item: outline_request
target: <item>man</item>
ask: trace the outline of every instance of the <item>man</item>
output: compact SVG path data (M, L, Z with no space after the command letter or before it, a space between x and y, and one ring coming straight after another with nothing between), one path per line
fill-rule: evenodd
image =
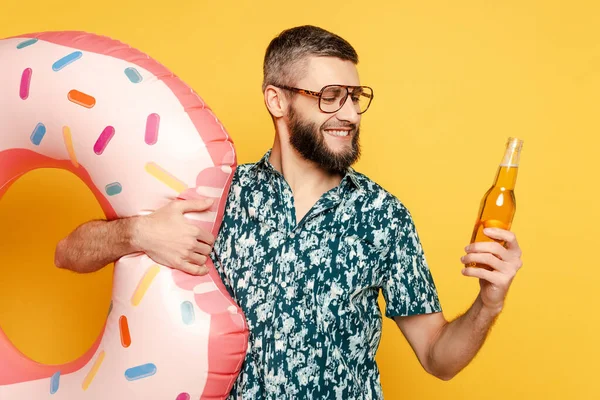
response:
M502 308L509 286L521 264L521 252L514 233L497 229L486 230L488 236L506 242L506 248L495 242L468 245L462 263L484 263L488 268L464 268L463 275L480 278L480 293L467 313L449 323L444 319L435 287L411 215L399 200L365 176L350 168L359 157L359 128L361 119L374 97L371 88L360 85L356 66L359 58L350 44L338 36L317 27L303 26L282 32L268 47L264 62L263 98L275 126L274 146L257 163L238 166L228 197L225 214L212 256L223 280L247 317L251 340L243 368L230 398L257 399L313 398L318 399L367 399L383 397L375 357L383 325L377 301L380 290L386 300L386 316L394 319L426 371L443 380L451 379L473 359ZM194 203L174 203L147 216L108 223L97 221L90 226L83 225L57 247L57 265L83 271L98 269L130 251L146 251L159 262L199 274L214 237L192 229L182 217L182 209L203 209L208 206L198 201ZM103 242L78 260L69 254L72 248L96 241L101 234Z

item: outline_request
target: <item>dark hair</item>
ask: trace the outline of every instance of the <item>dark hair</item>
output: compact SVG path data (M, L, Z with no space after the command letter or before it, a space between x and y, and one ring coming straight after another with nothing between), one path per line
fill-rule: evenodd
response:
M268 85L293 85L303 72L307 56L318 56L335 57L358 65L358 56L354 48L344 39L337 35L316 26L305 25L285 30L272 40L266 51L263 67L263 93Z

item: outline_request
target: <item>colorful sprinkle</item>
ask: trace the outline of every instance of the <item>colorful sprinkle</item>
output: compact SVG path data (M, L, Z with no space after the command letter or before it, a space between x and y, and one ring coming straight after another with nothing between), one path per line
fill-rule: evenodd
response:
M97 155L101 155L104 151L115 133L115 129L111 126L106 126L98 138L94 146L94 151Z
M119 194L122 192L122 187L120 183L119 182L115 182L107 185L106 184L105 190L107 194L107 195L112 196Z
M22 49L26 47L30 46L34 44L39 40L35 38L34 38L22 42L17 45L17 49Z
M190 400L191 397L190 396L188 393L182 392L177 396L175 400Z
M68 94L68 99L72 102L81 106L88 108L93 108L96 102L95 98L89 95L76 90L71 90Z
M187 185L182 182L161 167L155 163L151 162L147 163L145 168L147 172L177 192L181 193L187 189Z
M63 129L63 134L64 142L71 160L72 164L77 168L79 167L75 151L72 140L71 130L68 126L64 126Z
M29 96L30 85L31 81L32 73L32 69L30 68L26 68L23 72L22 74L20 88L20 97L22 100L26 100Z
M151 363L147 363L149 364L145 364L130 368L125 371L125 376L128 381L136 380L148 377L153 375L156 373L157 369L155 365Z
M154 279L160 271L160 267L158 265L154 265L148 269L138 284L138 285L131 300L133 306L138 306L148 289Z
M129 67L124 70L125 74L132 83L136 83L136 84L142 81L143 79L141 75L137 70L138 69L131 67Z
M122 315L119 319L120 334L122 346L126 348L130 346L131 342L131 338L130 334L129 329L127 318L126 316Z
M148 145L152 145L156 144L158 138L158 134L160 118L159 114L153 113L148 116L147 120L145 136L145 140Z
M43 138L46 133L46 128L44 124L40 123L38 123L34 129L30 137L31 142L36 146L40 144Z
M110 315L111 312L113 308L113 303L111 300L111 303L110 303L108 312L107 316Z
M192 303L188 301L184 301L181 305L181 311L183 323L187 325L194 323L195 319L195 315L193 305Z
M81 51L76 51L72 53L71 53L55 62L52 66L53 71L59 71L68 65L81 58L83 54L82 53Z
M97 373L103 361L105 356L105 352L101 351L98 356L92 368L85 378L83 382L82 387L83 390L87 390Z
M50 383L50 394L54 394L58 391L59 387L60 379L60 371L58 371L52 375Z

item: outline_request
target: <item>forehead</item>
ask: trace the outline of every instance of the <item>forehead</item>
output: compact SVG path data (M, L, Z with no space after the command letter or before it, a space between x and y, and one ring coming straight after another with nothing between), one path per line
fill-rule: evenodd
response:
M305 74L298 82L298 86L304 89L318 91L324 86L332 84L337 84L355 86L360 85L358 73L356 66L350 61L342 60L338 58L330 57L314 57L309 57L305 65Z

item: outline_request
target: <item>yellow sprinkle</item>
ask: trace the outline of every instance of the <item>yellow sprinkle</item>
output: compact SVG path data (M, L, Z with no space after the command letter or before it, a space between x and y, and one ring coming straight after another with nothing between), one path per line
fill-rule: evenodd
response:
M105 352L101 351L98 356L92 368L85 378L83 382L82 387L84 391L88 389L89 386L93 380L99 369L103 361L105 356Z
M161 167L155 163L151 162L147 163L145 168L147 172L162 182L176 191L176 192L181 193L187 189L187 185L176 178L168 172Z
M63 136L65 144L71 160L72 164L77 168L79 167L72 141L72 137L70 128L68 126L64 126L63 129Z
M138 306L148 289L154 279L160 271L160 267L158 265L154 265L148 269L140 281L132 297L131 301L133 306Z

